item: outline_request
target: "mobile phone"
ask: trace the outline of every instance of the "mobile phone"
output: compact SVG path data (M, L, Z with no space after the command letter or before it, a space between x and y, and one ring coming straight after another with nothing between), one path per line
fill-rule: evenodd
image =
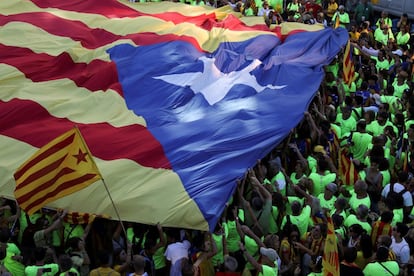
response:
M43 268L42 271L45 272L50 272L53 270L50 268Z

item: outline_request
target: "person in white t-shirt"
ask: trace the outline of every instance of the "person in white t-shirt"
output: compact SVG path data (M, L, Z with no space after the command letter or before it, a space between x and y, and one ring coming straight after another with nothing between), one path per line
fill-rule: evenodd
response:
M392 232L392 243L390 247L394 252L396 254L396 258L400 268L404 269L405 267L408 263L410 259L410 249L408 244L404 238L404 237L408 232L408 226L405 224L399 222L393 227Z
M180 231L176 229L172 229L166 233L167 237L168 245L164 254L166 258L170 263L171 267L170 271L170 275L173 276L181 275L181 259L188 259L189 255L189 248L191 247L191 243L185 239L181 239Z
M409 215L411 212L413 205L413 198L411 194L408 190L402 194L403 198L403 204L404 218L406 219ZM393 184L393 188L394 192L400 192L407 188L406 187L408 179L408 174L405 172L400 172L398 175L398 182ZM390 193L391 184L387 184L383 189L381 193L382 199L385 203L387 198L389 191Z

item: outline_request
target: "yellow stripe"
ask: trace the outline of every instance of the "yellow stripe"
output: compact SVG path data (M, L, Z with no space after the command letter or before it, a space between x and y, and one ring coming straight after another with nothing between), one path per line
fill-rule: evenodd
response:
M193 228L203 230L208 230L208 226L196 204L192 201L183 187L177 174L169 170L147 168L140 166L134 162L127 160L105 161L95 158L98 167L107 185L123 220L128 221L136 221L137 210L130 206L138 206L141 223L154 224L158 222L153 218L160 217L166 218L160 222L164 226L176 226L177 221L182 222L182 227ZM46 205L51 208L61 208L73 211L100 214L107 214L116 220L117 216L101 181L97 181L96 185L91 185L82 190ZM15 186L13 174L16 169L38 149L27 144L4 136L0 136L0 151L6 158L1 159L0 174L0 188L2 195L12 199Z
M83 47L79 41L75 41L69 38L60 36L56 36L45 31L45 30L24 22L12 22L0 28L0 37L3 45L28 48L37 53L46 53L52 56L57 56L63 53L68 53L74 62L81 63L89 63L93 60L97 60L110 61L109 55L105 51L114 46L110 44L96 49L87 49ZM132 44L132 42L128 40L123 42ZM25 35L19 35L19 33L24 33ZM16 30L20 31L16 35Z
M40 9L34 6L28 5L24 5L23 10L29 12L42 12L47 11L54 15L72 20L78 20L86 24L91 28L98 28L106 30L115 34L122 35L132 34L149 31L160 35L171 34L192 36L199 44L203 49L210 52L215 50L220 42L232 42L243 41L256 36L260 31L233 31L226 29L218 28L214 28L210 31L198 27L190 23L182 23L176 25L169 21L164 21L158 18L150 16L142 16L135 18L126 18L112 19L102 16L94 14L85 14L53 9ZM3 14L10 14L21 13L20 6L18 10L12 9L18 6L13 6L5 5L4 1L0 1L0 8ZM203 8L198 8L190 12L186 11L187 15L198 15L208 12ZM158 12L165 11L164 6L165 2L161 2L162 8L158 5ZM179 5L170 11L183 12ZM156 9L158 3L151 3L151 9ZM119 41L115 44L124 43L133 43L126 40L124 41ZM222 12L220 14L223 18L226 13ZM192 9L188 4L185 9ZM145 10L145 8L137 5L140 9ZM269 32L262 32L266 34L273 34ZM217 39L210 39L212 35Z
M44 107L53 116L59 118L65 117L73 122L84 123L99 123L106 122L111 125L119 127L135 124L146 125L145 120L127 109L124 99L119 94L112 90L97 92L91 92L87 89L78 87L73 81L66 79L56 80L44 82L33 82L25 77L20 71L13 67L4 64L0 64L0 72L2 89L0 95L0 100L7 102L15 98L35 101ZM62 91L70 91L70 93L62 93ZM86 110L89 112L80 112Z

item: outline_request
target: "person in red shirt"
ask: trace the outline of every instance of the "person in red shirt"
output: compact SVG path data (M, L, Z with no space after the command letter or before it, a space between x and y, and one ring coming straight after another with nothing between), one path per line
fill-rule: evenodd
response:
M308 12L312 13L313 17L316 18L318 13L323 11L321 6L315 3L315 0L310 0L305 3L305 11Z

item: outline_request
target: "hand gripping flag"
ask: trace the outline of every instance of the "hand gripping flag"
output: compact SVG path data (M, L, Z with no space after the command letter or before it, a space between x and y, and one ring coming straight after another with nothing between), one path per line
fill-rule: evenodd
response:
M15 197L20 207L30 215L35 212L48 203L65 196L80 190L102 178L78 129L74 128L61 135L41 148L22 165L17 170L14 175L16 182Z
M105 181L122 220L212 231L236 187L236 180L284 139L301 120L324 76L323 66L330 63L347 41L348 33L342 27L337 30L294 23L281 25L271 32L261 19L260 23L251 21L245 23L228 7L215 9L168 2L139 4L126 1L85 1L12 0L0 2L0 81L2 88L0 95L0 189L5 197L13 197L14 180L13 173L33 152L76 125L81 131ZM47 204L49 208L61 208L82 213L105 214L117 218L111 202L101 185L90 185L84 189Z

